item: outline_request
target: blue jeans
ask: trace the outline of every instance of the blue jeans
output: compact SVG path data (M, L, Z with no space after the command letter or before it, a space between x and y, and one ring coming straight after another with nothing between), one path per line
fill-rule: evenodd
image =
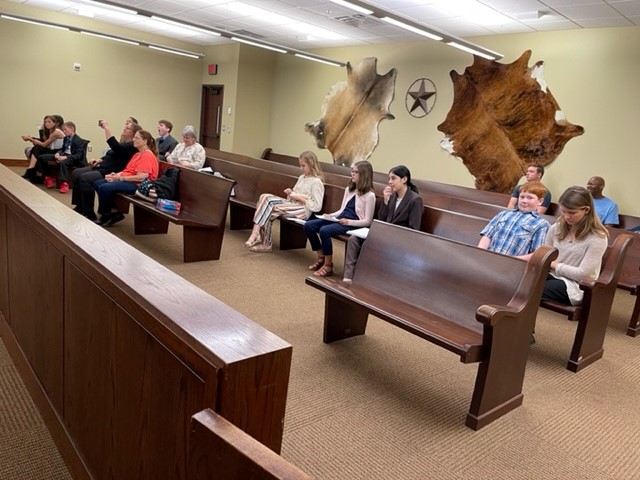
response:
M134 194L137 189L137 184L132 182L117 181L113 182L108 182L104 179L98 179L93 184L98 196L98 213L102 215L110 213L113 207L113 193L119 193Z
M322 219L315 219L313 220L308 220L304 225L304 231L310 242L312 250L315 251L322 249L323 255L333 255L331 236L344 234L349 230L353 229L353 227Z

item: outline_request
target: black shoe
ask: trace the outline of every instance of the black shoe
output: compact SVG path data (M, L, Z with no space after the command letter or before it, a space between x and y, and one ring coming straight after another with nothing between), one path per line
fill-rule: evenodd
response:
M83 214L85 213L81 214L86 217L88 219L95 222L97 219L97 215L96 217L95 213L91 212L92 213Z
M99 219L94 222L95 223L98 225L102 226L107 222L110 220L111 216L110 214L102 214Z
M125 215L119 212L116 212L111 214L109 219L106 222L102 223L103 228L104 227L110 227L115 224L125 219Z
M32 178L30 180L32 184L44 184L44 176L42 175L39 176L34 174Z
M25 172L21 177L27 180L31 180L34 178L36 170L35 168L27 168Z
M77 213L82 214L82 208L78 205L76 205L73 209L73 211Z

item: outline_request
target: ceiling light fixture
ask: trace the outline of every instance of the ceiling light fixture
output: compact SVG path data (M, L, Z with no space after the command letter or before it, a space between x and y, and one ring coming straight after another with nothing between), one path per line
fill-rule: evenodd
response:
M391 17L386 16L381 18L381 20L393 25L434 40L439 41L443 40L443 37L425 30L425 29L417 27Z
M105 3L97 1L89 0L78 0L82 3L94 6L95 7L101 8L127 14L133 15L137 15L139 13L135 10L129 9L111 4L109 3Z
M50 23L31 20L20 17L11 16L9 15L1 14L0 17L2 18L20 22L34 25L47 27L56 29L69 31L70 29L68 27Z
M197 59L201 58L204 55L191 52L177 50L166 47L162 47L150 44L149 43L148 47L152 49L165 52L170 53L181 56Z
M343 64L320 58L316 58L312 56L304 54L298 53L294 53L294 56L308 60L309 60L329 65L338 67L342 67L344 65Z
M187 23L182 22L178 22L158 16L152 15L150 18L165 24L184 29L190 30L195 32L204 34L217 36L221 36L221 33L214 31L191 25Z
M262 48L280 53L287 53L287 50L281 47L259 42L245 39L237 36L233 36L229 38L234 41Z
M436 29L427 25L423 24L393 13L377 6L361 0L329 0L335 3L364 14L363 9L368 11L366 13L387 23L414 33L437 41L441 41L449 45L463 50L473 54L492 59L501 59L502 55ZM449 0L445 5L449 5Z
M366 8L344 0L330 0L331 2L342 6L356 11L363 14L368 15L374 14L373 10Z
M128 44L138 46L141 44L136 41L126 39L108 35L81 30L80 33L86 35L101 38Z

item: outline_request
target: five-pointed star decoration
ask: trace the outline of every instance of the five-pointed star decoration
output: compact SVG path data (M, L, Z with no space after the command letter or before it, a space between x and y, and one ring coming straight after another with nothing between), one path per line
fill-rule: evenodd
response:
M435 85L429 78L421 78L414 81L407 91L406 98L406 107L409 114L417 118L421 118L427 115L433 108L435 104L437 94Z

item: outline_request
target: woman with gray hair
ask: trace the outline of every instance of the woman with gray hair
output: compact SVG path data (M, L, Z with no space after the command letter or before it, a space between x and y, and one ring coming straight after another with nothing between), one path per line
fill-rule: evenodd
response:
M202 168L206 157L206 153L203 146L198 143L195 128L188 124L182 131L183 142L178 144L172 152L165 157L166 162L193 169L197 170Z

